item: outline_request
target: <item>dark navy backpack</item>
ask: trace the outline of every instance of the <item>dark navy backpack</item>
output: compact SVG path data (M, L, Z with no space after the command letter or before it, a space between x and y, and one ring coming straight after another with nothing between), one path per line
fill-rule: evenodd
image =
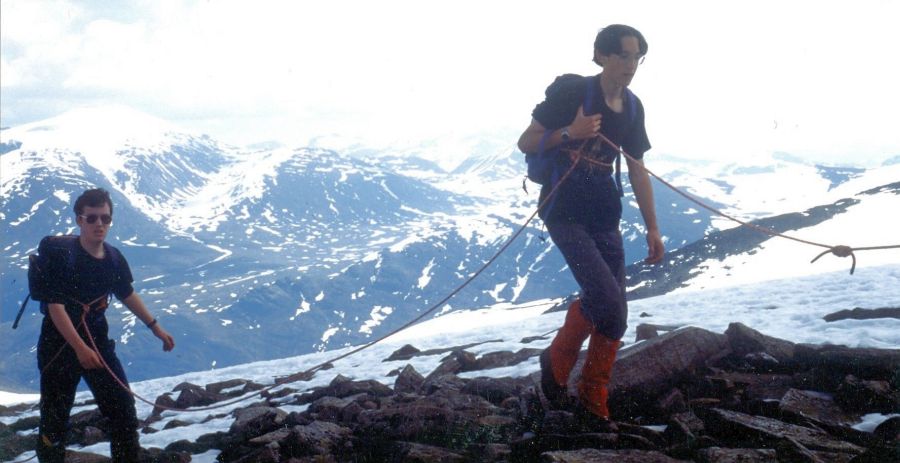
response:
M527 172L528 179L541 185L556 185L561 174L557 160L562 150L572 148L579 142L572 142L564 143L552 148L545 150L544 146L547 138L554 132L549 130L544 133L540 141L538 152L533 154L526 154ZM592 106L596 85L596 76L583 77L573 74L568 74L561 77L561 79L582 79L586 88L583 105L585 115L594 114ZM637 111L637 99L627 87L624 90L624 100L630 123L635 122ZM619 190L622 195L621 179L620 175L621 155L617 153L616 162L616 177Z
M77 250L79 245L78 236L69 235L61 236L48 236L43 239L38 253L29 255L28 281L29 287L29 293L21 305L12 327L16 329L23 314L29 299L40 301L40 309L42 313L46 313L47 303L42 301L49 299L57 299L61 296L65 298L71 296L60 293L58 281L52 281L48 271L51 260L56 256L62 255L65 259L66 270L68 275L74 275ZM111 261L117 275L120 265L120 255L112 246L104 242L105 253L110 256Z

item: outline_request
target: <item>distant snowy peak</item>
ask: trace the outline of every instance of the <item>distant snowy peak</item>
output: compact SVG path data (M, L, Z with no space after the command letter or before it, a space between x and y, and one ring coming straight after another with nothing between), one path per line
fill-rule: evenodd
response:
M172 146L202 146L208 149L219 149L218 144L207 136L196 136L166 121L124 106L114 105L99 107L89 107L74 109L55 117L11 128L1 133L4 153L15 151L30 152L66 152L80 155L89 165L111 173L125 170L129 161L133 161L136 156L151 157L166 156ZM10 158L6 162L15 162Z
M41 149L64 148L73 151L87 152L97 150L106 151L110 147L129 145L154 145L161 141L161 135L172 133L186 133L169 122L127 107L118 105L86 107L71 110L58 116L12 128L3 132L4 140L19 140L25 149L36 150Z
M5 174L2 189L5 193L13 187L7 184L27 177L29 172L46 171L69 174L77 178L89 170L98 172L113 189L118 190L133 204L152 218L157 220L171 213L171 203L181 198L189 197L206 182L206 178L235 156L233 148L220 146L217 142L205 136L195 136L166 121L124 106L114 105L74 109L58 116L2 131L3 150L2 165Z
M354 157L370 159L377 158L416 158L426 161L443 173L456 173L473 163L472 159L482 159L507 155L513 150L518 134L504 130L493 132L469 133L450 132L432 136L423 136L419 134L406 134L407 138L377 139L366 139L359 137L349 137L336 134L327 134L310 139L307 144L311 147L322 148L342 152Z

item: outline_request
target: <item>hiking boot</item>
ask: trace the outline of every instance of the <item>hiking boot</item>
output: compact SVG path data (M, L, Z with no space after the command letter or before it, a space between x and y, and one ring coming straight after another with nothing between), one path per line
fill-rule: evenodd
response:
M35 450L37 459L41 463L64 463L65 459L66 451L64 442L53 442L45 435L38 434Z
M583 367L578 386L578 396L583 407L594 415L608 420L610 415L607 402L608 398L607 386L611 377L611 373L615 360L620 342L606 337L598 332L594 332L590 338L586 361Z
M607 417L597 415L590 411L582 402L582 406L578 407L574 415L577 423L585 432L594 433L618 433L619 429L616 423Z
M141 450L138 433L135 431L130 432L125 432L113 433L110 437L110 441L111 459L113 463L138 463L140 450Z
M555 379L550 360L550 348L543 351L540 355L541 379L541 388L544 395L547 399L553 409L566 409L569 405L569 400L567 392L567 387L559 385Z
M590 335L594 329L593 324L582 315L580 299L576 299L569 305L563 326L559 330L548 348L543 351L540 357L541 373L541 383L544 394L555 409L571 409L571 401L567 393L567 385L569 376L577 360L582 344Z

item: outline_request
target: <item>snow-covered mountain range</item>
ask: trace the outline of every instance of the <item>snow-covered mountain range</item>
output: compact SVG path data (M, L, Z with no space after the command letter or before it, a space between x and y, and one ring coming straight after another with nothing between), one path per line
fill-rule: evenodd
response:
M7 329L26 291L25 272L28 256L43 235L76 232L70 205L82 190L96 186L110 190L115 204L115 221L109 238L128 258L141 295L179 342L175 355L162 355L153 339L116 307L107 314L118 331L121 355L139 364L128 373L135 380L338 348L380 336L435 304L488 260L536 207L537 185L522 190L523 157L508 138L456 144L449 148L431 145L393 150L356 146L246 149L224 145L208 137L188 134L169 124L123 107L76 110L51 119L0 131L0 220L3 224L0 270L3 342L0 348L0 387L35 390L34 345L40 325L36 306L31 306L18 331ZM900 164L865 170L810 165L783 155L738 165L711 165L649 156L648 166L672 182L744 219L765 219L769 226L833 244L865 245L894 244L888 211L897 209ZM820 250L783 243L732 226L657 183L657 210L671 254L665 265L650 268L637 262L645 254L640 216L629 190L623 225L635 296L645 297L680 290L846 268L848 263L828 257L811 269L805 263ZM542 237L540 222L532 222L528 231L482 275L440 310L444 311L565 296L577 290L560 255ZM899 262L897 252L859 255L861 266ZM796 256L803 265L772 264L771 256Z

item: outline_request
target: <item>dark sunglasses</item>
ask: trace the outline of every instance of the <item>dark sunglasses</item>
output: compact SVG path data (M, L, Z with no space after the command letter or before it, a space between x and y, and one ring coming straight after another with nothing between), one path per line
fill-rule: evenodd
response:
M112 222L112 216L107 214L98 215L96 214L90 214L88 215L81 215L79 216L89 224L93 224L97 222L98 218L102 223L102 224L107 225Z

